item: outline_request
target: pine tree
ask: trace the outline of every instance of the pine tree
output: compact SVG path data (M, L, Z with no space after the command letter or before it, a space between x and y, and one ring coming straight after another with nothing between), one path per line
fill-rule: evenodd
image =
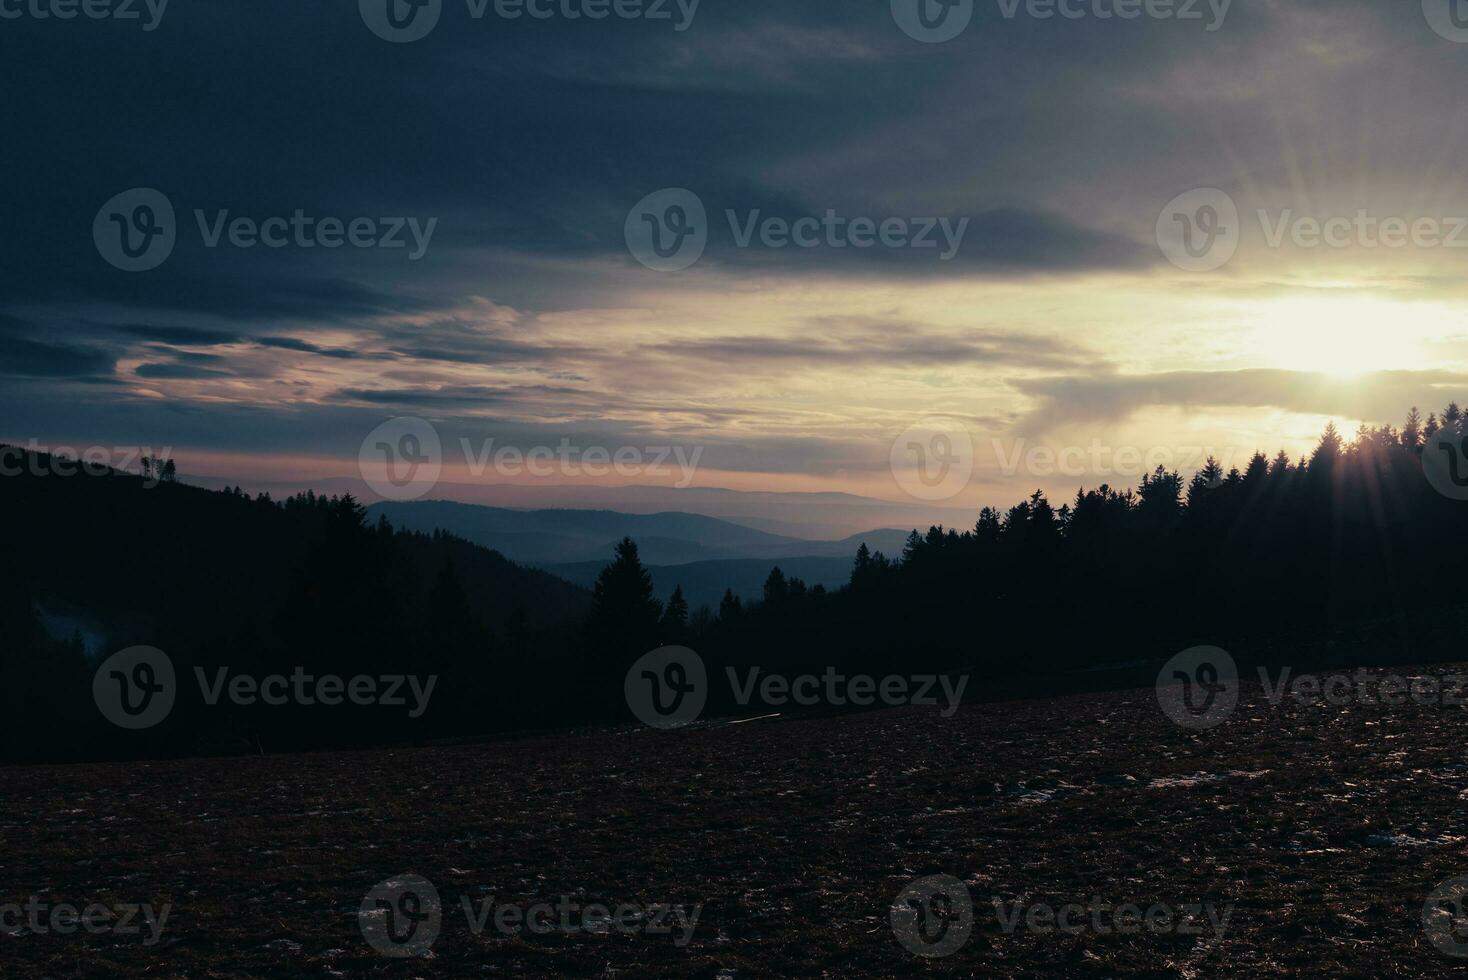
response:
M593 602L587 625L593 644L606 656L608 671L619 672L639 656L657 646L662 606L655 598L650 575L640 561L636 544L631 538L624 538L615 548L614 559L599 575L593 589Z
M1160 463L1151 475L1144 474L1138 493L1140 498L1139 513L1146 516L1150 522L1157 526L1168 526L1181 511L1182 479L1177 472L1168 472Z
M727 623L739 617L742 612L742 604L740 599L733 593L731 589L727 588L720 602L718 618L722 623ZM861 550L865 550L864 544Z
M861 542L857 551L849 581L852 589L860 589L865 587L873 581L875 570L875 563L868 547L865 542Z
M1418 408L1414 405L1410 410L1405 424L1401 433L1401 443L1405 448L1413 450L1421 448L1422 438L1422 419Z
M913 529L906 540L902 557L904 563L912 561L922 550L924 543L924 539L915 528Z
M789 595L789 586L783 571L776 565L769 574L764 584L763 594L765 604L770 607L775 607L785 602Z
M664 644L681 644L686 637L689 609L680 584L675 589L664 608L660 623Z
M1316 448L1310 459L1310 469L1314 471L1330 469L1340 457L1343 443L1340 435L1333 421L1328 423Z
M1199 505L1207 492L1220 486L1223 480L1223 470L1216 458L1210 455L1207 460L1203 469L1198 471L1190 482L1187 493L1187 505L1191 508Z

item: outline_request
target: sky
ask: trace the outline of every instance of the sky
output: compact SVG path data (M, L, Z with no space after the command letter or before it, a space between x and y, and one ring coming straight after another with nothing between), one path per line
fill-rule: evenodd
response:
M959 508L1010 503L1037 487L1067 499L1080 485L1131 485L1155 462L1190 473L1210 454L1241 467L1253 451L1306 453L1324 425L1400 424L1411 404L1432 411L1468 392L1468 325L1463 312L1468 244L1465 107L1468 34L1445 0L1133 0L961 0L620 1L407 0L102 3L64 20L49 0L0 0L0 53L10 85L0 105L0 439L53 447L169 447L184 473L258 483L356 475L389 419L423 420L439 442L445 485L476 482L648 484L851 493ZM505 449L561 448L555 464L530 474ZM627 466L569 466L597 447ZM650 462L675 447L694 468Z

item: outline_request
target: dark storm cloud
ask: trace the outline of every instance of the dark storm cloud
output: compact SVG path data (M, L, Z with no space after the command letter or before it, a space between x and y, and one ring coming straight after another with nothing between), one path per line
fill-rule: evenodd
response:
M17 336L0 333L0 374L40 377L65 378L80 378L111 373L115 362L114 356L95 348L30 340Z
M472 323L455 320L440 320L408 326L389 326L382 329L384 342L395 357L410 360L425 360L461 364L505 364L539 362L585 354L590 349L581 345L562 343L552 346L507 336L511 329L503 324Z
M262 346L313 354L326 357L341 359L354 359L365 355L355 350L343 348L330 348L294 338L273 336L251 338L253 342Z
M175 6L152 33L124 33L115 24L11 22L1 43L12 84L35 94L0 105L5 131L27 135L0 148L10 186L26 189L0 204L7 262L0 263L0 284L9 300L92 300L256 318L306 315L320 320L424 310L462 281L448 254L474 250L567 258L623 254L622 224L632 204L657 187L686 186L700 194L721 226L725 209L793 218L834 209L847 216L966 216L972 221L956 261L939 264L913 249L729 249L715 237L713 262L764 269L775 258L794 273L849 270L862 275L969 275L985 271L1134 267L1155 258L1137 221L1114 221L1115 198L1152 200L1157 176L1219 154L1207 138L1185 142L1177 125L1205 83L1245 85L1258 39L1325 8L1337 23L1380 17L1352 4L1236 4L1217 33L1179 22L1005 18L996 2L979 2L973 27L947 45L918 45L895 28L887 4L704 2L687 31L648 21L474 20L463 1L447 0L438 30L418 44L388 45L366 30L354 5L259 1ZM390 250L203 248L194 210L260 219L301 209L313 216L438 216L437 251L411 267ZM132 185L163 189L178 213L179 245L167 264L148 276L122 274L102 263L90 244L91 218L102 201ZM1387 35L1444 57L1440 41L1417 18L1395 18ZM1075 190L1102 175L1127 193L1078 200ZM1259 101L1244 94L1237 109L1257 132ZM1236 126L1226 103L1202 123Z
M231 377L231 371L205 367L190 363L170 363L152 362L138 365L133 371L138 378L180 380Z
M492 388L484 386L461 386L432 389L418 387L391 389L345 389L339 393L345 398L375 404L428 411L454 409L464 410L517 404L549 396L561 398L585 394L578 389L539 385L531 385L511 388Z
M425 309L450 270L434 250L412 268L390 250L204 248L194 210L261 219L302 209L313 217L438 216L441 252L483 249L569 257L622 252L621 226L632 203L659 186L690 186L716 210L761 208L770 214L967 215L973 220L961 263L942 268L949 275L980 266L1055 268L1130 266L1139 261L1137 242L1064 213L1042 193L1021 201L1001 180L1018 163L1065 185L1097 163L1094 145L1036 161L1026 142L1084 114L1083 98L1025 93L1044 105L1017 112L1004 77L1030 79L1039 53L1059 45L1073 55L1042 70L1095 73L1207 40L1158 25L1050 25L1004 20L985 5L971 32L947 46L916 45L895 28L885 4L704 3L687 32L645 21L471 20L463 3L447 2L439 30L419 44L387 45L365 29L353 5L258 1L176 5L152 33L126 33L113 24L8 21L1 45L13 87L31 94L0 105L8 140L0 152L13 193L0 206L5 245L0 282L9 301L94 299L124 306L205 310L238 317L348 317ZM149 275L122 274L101 262L90 241L91 219L104 200L131 186L157 187L177 211L179 242L167 264ZM905 253L871 250L848 261L932 273ZM918 125L930 113L950 117L940 129ZM759 263L759 254L740 252L724 261ZM1229 28L1258 30L1241 11ZM802 259L836 265L832 253Z
M220 331L190 327L146 324L122 324L118 325L99 325L101 329L114 331L145 340L176 344L196 346L209 346L239 343L241 339L238 335Z
M6 20L0 42L9 95L0 102L0 313L25 308L24 322L0 323L0 373L77 382L29 392L28 418L141 426L165 417L178 432L220 444L275 448L287 419L294 446L350 445L365 414L307 402L283 380L280 407L211 406L206 414L179 399L129 400L103 385L121 355L143 356L139 378L204 381L225 372L177 348L251 344L255 374L283 365L542 365L589 378L615 339L588 329L575 344L541 342L524 324L457 323L451 317L466 296L484 296L525 313L615 307L671 283L635 266L622 241L629 208L663 186L696 190L717 226L706 261L688 274L911 280L1138 269L1157 260L1149 230L1162 203L1181 190L1214 182L1244 192L1292 186L1307 159L1312 174L1349 180L1368 165L1431 178L1423 157L1451 175L1463 50L1428 31L1414 3L1237 1L1220 31L1163 21L1009 19L983 0L967 33L944 45L917 44L894 26L887 1L704 0L689 30L644 21L472 20L462 0L447 0L438 30L417 44L389 45L367 31L353 2L177 2L150 33L119 22ZM895 325L889 336L816 323L808 336L691 338L647 346L651 355L765 364L986 363L1058 373L1082 366L1073 352L1053 343L977 330L957 339ZM968 217L962 246L948 263L915 249L733 248L724 210L743 216ZM400 249L207 245L194 211L260 220L302 211L314 218L439 218L432 247L415 263ZM1292 379L1084 377L1020 384L1047 412L1119 417L1151 397L1196 404L1192 382L1219 381L1236 404L1277 404ZM167 263L148 273L122 273L100 257L90 235L97 208L116 193L138 185L163 190L176 210L178 242ZM596 394L578 389L455 386L425 372L422 380L392 378L386 390L350 383L339 397L375 405L467 410L565 398L592 414ZM809 441L742 443L764 468L797 467ZM608 385L601 407L638 401ZM707 419L749 416L699 407ZM330 380L310 392L330 398Z

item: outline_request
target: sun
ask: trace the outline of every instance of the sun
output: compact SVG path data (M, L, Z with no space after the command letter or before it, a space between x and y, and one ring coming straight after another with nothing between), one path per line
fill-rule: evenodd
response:
M1354 295L1312 296L1273 299L1260 303L1252 317L1253 343L1270 366L1347 378L1382 370L1427 368L1427 345L1453 333L1447 321L1449 314L1433 305Z

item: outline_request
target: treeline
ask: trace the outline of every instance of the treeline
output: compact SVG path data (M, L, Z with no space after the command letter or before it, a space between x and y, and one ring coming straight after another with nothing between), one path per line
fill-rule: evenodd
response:
M669 624L625 554L604 573L593 618L616 623L639 643L602 642L598 655L622 664L655 641L688 643L720 678L726 666L820 673L827 668L880 675L967 669L987 678L1050 673L1115 664L1159 663L1188 646L1215 643L1253 660L1297 664L1329 658L1373 662L1462 657L1455 626L1468 547L1468 505L1437 492L1424 475L1422 455L1427 440L1445 430L1468 440L1468 421L1456 404L1424 421L1415 407L1403 427L1362 427L1349 442L1331 424L1306 459L1255 454L1244 468L1224 470L1214 459L1190 478L1160 467L1133 488L1087 487L1058 507L1039 491L1004 511L985 507L972 528L914 531L900 557L858 551L848 585L832 593L772 571L761 602L743 603L727 594L720 608Z
M631 540L623 541L590 593L448 534L407 533L368 519L355 500L304 494L281 501L128 477L47 476L46 461L0 481L9 559L0 566L0 752L7 761L252 751L361 745L624 720L623 683L629 665L655 647L677 643L697 649L715 680L708 712L730 711L724 668L803 673L923 674L958 668L988 679L1066 672L1121 663L1157 664L1187 646L1216 643L1250 659L1299 665L1324 656L1365 663L1460 658L1456 626L1468 533L1468 506L1433 489L1423 472L1424 443L1444 430L1468 441L1468 422L1456 405L1423 421L1415 409L1403 427L1363 428L1347 441L1331 425L1305 460L1255 455L1243 469L1223 470L1214 460L1192 477L1158 468L1134 488L1086 487L1058 507L1038 491L1007 510L983 509L972 528L913 531L901 556L857 551L848 585L829 592L773 570L760 598L690 611L680 591L660 604ZM222 666L234 675L438 676L427 712L362 706L204 704L194 670L213 680ZM92 697L99 659L135 643L165 650L179 679L179 701L164 723L126 733L104 721ZM69 613L76 621L75 636L56 629Z
M568 724L587 714L582 706L562 700L525 697L526 690L549 690L581 670L578 624L591 604L586 591L445 533L413 534L370 522L354 499L304 494L280 501L113 473L104 476L60 475L44 456L15 476L0 477L0 504L7 516L7 559L0 567L0 751L6 761L133 755L166 755L346 746L501 729ZM218 677L292 675L298 667L312 676L438 675L429 710L417 718L380 705L240 705L227 696L206 705L195 669L213 683ZM127 733L107 723L93 699L92 680L101 658L134 644L159 648L170 658L178 681L178 701L165 721L147 730Z

